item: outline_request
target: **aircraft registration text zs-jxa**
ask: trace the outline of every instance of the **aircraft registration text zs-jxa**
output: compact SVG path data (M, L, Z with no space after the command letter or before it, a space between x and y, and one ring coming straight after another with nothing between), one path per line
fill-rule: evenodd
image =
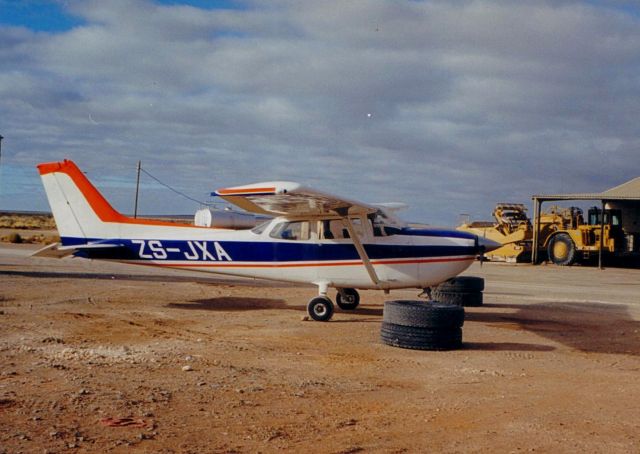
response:
M193 261L219 261L223 260L232 261L232 259L221 246L219 242L196 241L176 242L170 243L178 245L171 247L165 246L161 240L131 240L131 244L139 246L138 254L141 259L152 259L165 260L171 257L175 260L182 258Z

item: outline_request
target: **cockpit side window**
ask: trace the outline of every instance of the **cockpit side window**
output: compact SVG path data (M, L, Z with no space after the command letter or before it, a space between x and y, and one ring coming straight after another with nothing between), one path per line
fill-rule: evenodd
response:
M399 233L400 229L390 226L389 219L382 210L378 212L374 214L369 216L371 224L374 237L378 237L391 236Z
M348 230L341 219L333 219L329 220L324 220L320 221L321 227L321 239L348 239L350 236ZM350 218L355 231L359 237L363 237L365 229L360 218Z
M352 218L351 221L356 234L359 236L357 237L363 237L364 233L364 227L361 218ZM348 238L348 232L347 230L345 237Z
M385 230L385 225L383 215L381 211L369 217L371 224L374 237L388 236Z

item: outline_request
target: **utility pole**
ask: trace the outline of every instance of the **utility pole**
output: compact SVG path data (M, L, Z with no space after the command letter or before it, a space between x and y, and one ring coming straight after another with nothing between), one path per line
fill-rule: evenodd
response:
M141 161L138 161L137 168L137 179L136 186L135 199L134 214L134 218L137 218L138 203L139 187L140 179L141 165Z

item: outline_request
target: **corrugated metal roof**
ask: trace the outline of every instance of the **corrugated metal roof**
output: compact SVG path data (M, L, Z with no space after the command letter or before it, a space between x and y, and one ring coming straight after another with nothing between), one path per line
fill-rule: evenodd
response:
M604 191L600 193L585 193L563 194L535 195L531 197L534 199L553 200L640 200L640 177L638 177L620 185Z
M613 197L617 198L634 199L640 199L640 176L627 182L603 192L603 196L606 198Z

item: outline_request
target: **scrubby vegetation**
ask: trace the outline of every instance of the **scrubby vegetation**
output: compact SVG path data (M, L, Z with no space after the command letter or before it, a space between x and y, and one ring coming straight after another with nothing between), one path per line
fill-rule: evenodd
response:
M31 215L0 213L0 228L20 229L31 230L46 230L55 229L55 223L52 215Z
M41 214L24 214L4 212L0 212L0 227L3 231L0 234L0 242L6 242L15 244L26 243L40 243L47 244L59 241L54 220L51 215Z

